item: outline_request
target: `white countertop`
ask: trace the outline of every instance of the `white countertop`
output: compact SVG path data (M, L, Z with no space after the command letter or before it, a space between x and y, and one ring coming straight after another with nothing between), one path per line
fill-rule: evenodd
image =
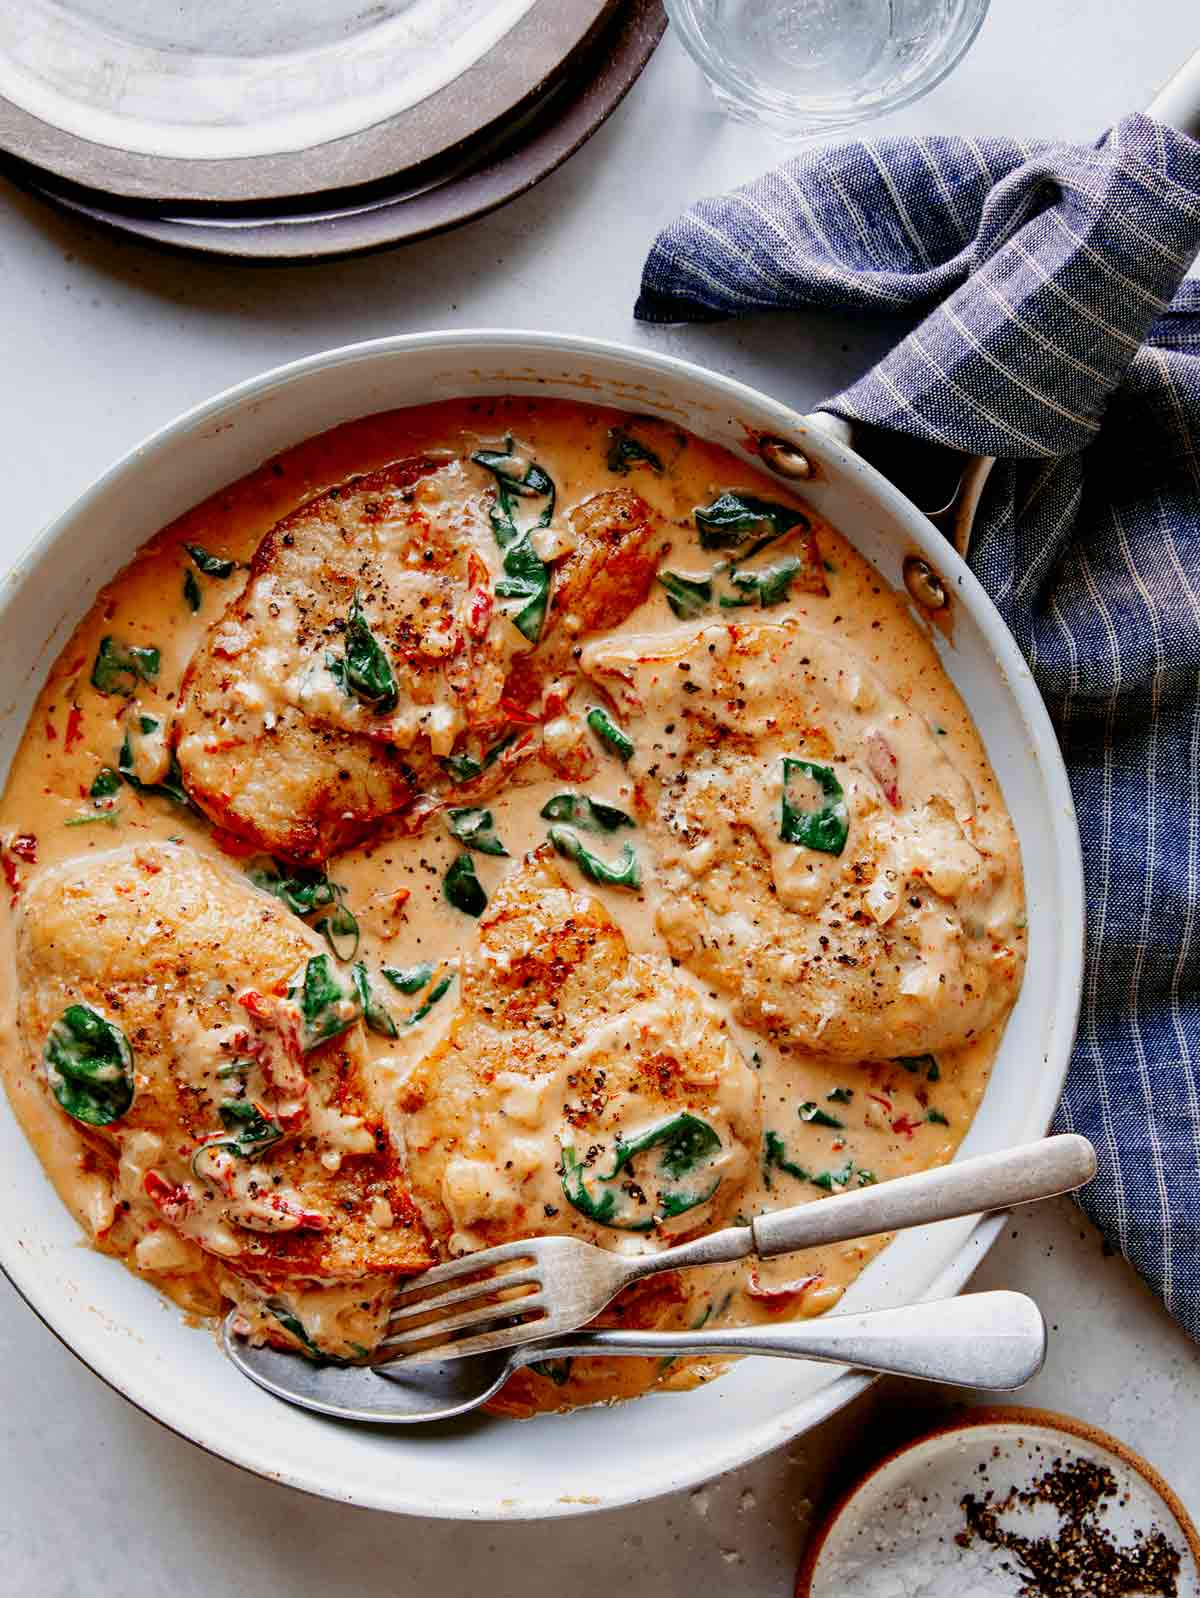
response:
M266 367L324 347L406 330L480 325L557 329L650 344L709 364L803 407L850 379L894 338L894 329L814 314L688 329L641 329L630 320L642 259L655 231L692 198L753 176L788 153L765 136L720 119L684 52L668 37L626 103L581 153L527 197L470 227L408 250L319 268L247 269L185 261L100 237L6 189L0 191L0 277L4 501L0 560L7 561L115 456L188 405ZM959 1397L891 1382L788 1449L695 1493L549 1526L421 1524L308 1499L252 1478L171 1436L106 1389L54 1340L5 1284L0 1284L0 1591L57 1598L166 1594L173 1598L323 1598L350 1591L364 1598L445 1598L470 1591L493 1597L722 1594L777 1598L789 1592L807 1521L849 1460L874 1456L893 1432L918 1429ZM1067 1201L1019 1217L978 1274L975 1285L1023 1288L1037 1297L1053 1330L1049 1363L1020 1401L1066 1411L1114 1432L1157 1465L1200 1519L1200 1389L1195 1348ZM1122 111L1140 106L1199 41L1193 0L999 0L966 62L925 101L876 126L880 132L927 131L1091 138Z

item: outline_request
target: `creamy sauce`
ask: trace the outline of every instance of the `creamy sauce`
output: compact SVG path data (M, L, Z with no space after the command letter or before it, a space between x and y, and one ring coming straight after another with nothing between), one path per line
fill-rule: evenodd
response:
M640 890L588 884L567 858L554 863L570 886L599 898L635 958L664 964L692 993L754 1079L723 1102L755 1097L763 1143L747 1151L708 1226L947 1162L972 1123L1019 980L1025 942L1018 844L978 735L909 607L839 535L809 512L811 539L780 538L751 560L699 547L692 511L729 489L796 504L777 484L716 447L660 424L633 423L664 469L637 462L618 477L605 464L617 413L557 401L489 400L443 404L355 421L287 452L168 526L105 588L50 672L17 755L0 810L9 891L3 908L4 1070L10 1101L63 1199L87 1231L190 1310L210 1314L238 1288L219 1262L161 1228L112 1242L113 1188L75 1124L56 1105L20 1042L13 928L25 885L40 870L132 842L178 839L229 869L246 852L197 815L125 783L103 801L88 792L132 728L129 756L140 783L161 783L170 771L169 728L186 665L246 580L197 572L184 547L193 543L244 568L277 520L332 484L426 450L462 457L514 435L517 473L534 460L556 484L557 511L535 544L543 560L571 557L570 511L602 488L631 487L660 518L659 567L701 581L723 561L712 590L737 600L729 570L766 574L781 558L820 559L812 583L767 608L719 607L681 621L658 583L610 637L585 637L568 614L563 634L580 633L582 675L564 650L564 691L545 714L532 756L496 769L497 792L459 802L486 806L507 855L470 854L487 897L548 837L542 807L568 787L626 811L637 828L579 838L612 865L627 837L643 868ZM791 979L776 957L759 998L739 997L705 939L717 925L739 971L758 947L754 905L737 900L738 866L723 900L722 873L739 850L783 911L847 935L836 914L851 860L780 839L783 754L836 761L863 860L855 935L889 949L905 916L911 925L893 1003L899 1043L854 1051L854 1027L795 1029L769 984ZM446 902L444 874L463 848L434 813L420 830L402 813L328 865L362 928L358 956L372 970L428 962L452 981L421 1021L404 1025L429 994L382 993L401 1025L396 1040L368 1034L370 1082L402 1148L406 1134L405 1086L454 1024L464 963L478 958L479 923ZM869 1239L754 1266L722 1267L642 1290L615 1323L713 1326L819 1313L831 1307L887 1239ZM491 1165L521 1166L539 1203L558 1192L564 1091L560 1080L519 1074L501 1082ZM262 718L282 703L351 731L369 713L341 693L322 656L307 670L281 593L281 648L240 677L240 715ZM500 1405L517 1413L705 1379L706 1368L595 1360L551 1376L521 1373ZM745 757L687 742L714 697L731 627L780 629L777 655L758 658L737 689L754 744ZM799 628L838 662L811 687L829 725L777 728L771 702ZM461 464L430 493L429 513L451 517L495 581L501 566L484 534L489 474ZM393 741L443 756L464 732L462 706L419 688L394 713ZM478 1247L480 1217L512 1215L483 1172L452 1160L443 1197L455 1225L441 1248ZM296 1295L296 1309L318 1343L353 1324L365 1342L383 1299L341 1288ZM137 684L137 700L97 694L88 678L103 637L161 652L158 676ZM392 583L392 601L419 617L459 599L417 573ZM598 743L583 718L593 704L606 704L636 745L626 762ZM621 1248L665 1247L689 1227L686 1216L647 1235L611 1231L592 1238ZM903 1027L937 1013L945 1040L932 1052L906 1049ZM529 647L511 627L488 657L493 685ZM996 985L995 1003L970 1019L981 976ZM654 663L666 651L673 680L656 686ZM798 804L810 809L821 799L801 775ZM686 801L672 784L683 771L695 777ZM638 1025L670 1031L670 1010ZM620 1023L594 1047L620 1048ZM949 969L954 996L936 986Z

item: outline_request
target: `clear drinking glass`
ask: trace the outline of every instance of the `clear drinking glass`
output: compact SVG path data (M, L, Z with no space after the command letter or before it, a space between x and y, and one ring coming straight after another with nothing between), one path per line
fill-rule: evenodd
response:
M990 0L664 0L674 29L704 72L719 103L733 117L767 126L779 136L797 138L850 125L918 99L949 73L968 49L984 20Z

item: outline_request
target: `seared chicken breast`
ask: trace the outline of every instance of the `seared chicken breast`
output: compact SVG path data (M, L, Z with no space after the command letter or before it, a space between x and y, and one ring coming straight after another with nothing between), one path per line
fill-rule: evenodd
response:
M1007 817L980 816L969 784L941 751L935 731L832 639L789 623L685 627L663 636L595 641L584 648L583 667L640 726L632 769L656 857L657 923L674 957L733 1002L735 1015L748 1026L815 1052L856 1060L913 1056L966 1041L1007 1011L1022 974L1016 932L1022 890L1005 865L1017 856Z
M132 845L44 871L30 882L22 901L16 951L23 996L21 1036L29 1067L86 1136L93 1157L111 1179L112 1209L100 1241L120 1253L127 1237L139 1237L134 1260L148 1269L186 1270L197 1248L263 1291L420 1271L431 1259L421 1225L404 1185L397 1153L364 1087L362 1029L353 1004L316 991L310 973L340 981L319 939L276 901L185 847L155 843Z
M691 983L661 960L630 954L624 936L595 896L569 885L553 863L536 854L505 879L480 925L478 948L463 962L459 1007L448 1030L408 1077L402 1093L410 1181L440 1247L451 1255L538 1233L569 1233L608 1248L653 1248L716 1225L733 1211L758 1155L759 1113L757 1082L718 1015Z
M458 731L473 720L493 718L505 674L501 637L506 622L475 614L492 582L487 557L494 542L478 497L463 493L468 468L422 455L332 489L281 520L258 546L246 586L194 655L183 681L174 732L182 778L192 799L223 828L271 853L297 862L316 863L361 837L374 820L406 806L418 786L404 750L428 765L429 751L448 753Z
M628 489L618 488L598 491L573 510L569 519L571 549L556 566L551 599L551 635L539 654L564 658L579 637L617 627L647 597L663 550L662 525L640 495Z
M376 820L405 808L419 790L481 792L502 783L517 757L533 752L529 711L580 630L619 623L647 592L657 559L652 513L627 489L602 492L575 510L561 538L548 526L531 532L515 565L504 524L498 534L496 474L473 461L421 455L331 489L284 518L260 543L245 587L188 664L172 734L184 784L193 801L227 832L285 860L314 865L363 837ZM503 761L488 756L512 731L522 738L508 738ZM524 656L523 668L508 698L509 675ZM541 533L546 560L535 552Z

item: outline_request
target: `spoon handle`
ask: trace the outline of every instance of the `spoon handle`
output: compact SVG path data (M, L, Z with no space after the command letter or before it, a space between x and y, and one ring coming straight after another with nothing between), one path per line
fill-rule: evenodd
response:
M530 1345L515 1351L522 1364L570 1356L667 1356L770 1355L846 1365L865 1370L996 1391L1009 1391L1021 1386L1040 1371L1046 1352L1046 1327L1037 1305L1025 1295L1009 1291L988 1291L908 1306L783 1325L682 1332L603 1331L573 1335L559 1343Z

